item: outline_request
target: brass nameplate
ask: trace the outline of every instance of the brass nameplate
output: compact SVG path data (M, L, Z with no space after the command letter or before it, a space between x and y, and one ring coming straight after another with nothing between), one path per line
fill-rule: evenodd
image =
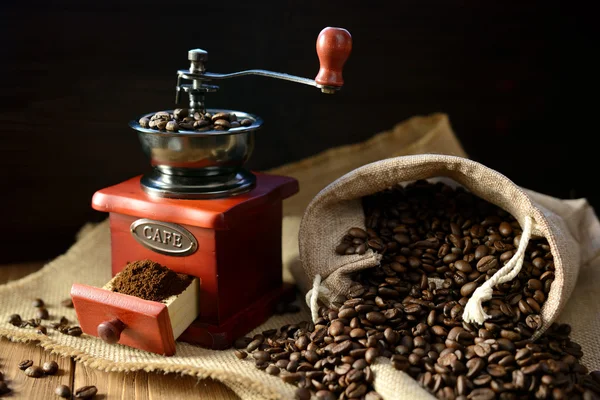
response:
M132 235L142 245L158 253L174 256L186 256L194 253L198 248L198 244L196 239L191 232L180 226L175 224L147 219L138 219L131 224L130 229Z

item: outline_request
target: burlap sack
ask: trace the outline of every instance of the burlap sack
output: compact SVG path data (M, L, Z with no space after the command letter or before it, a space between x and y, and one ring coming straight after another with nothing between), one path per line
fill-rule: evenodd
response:
M313 317L316 316L316 297L322 294L325 301L338 294L346 294L352 282L349 274L378 265L382 256L370 250L363 255L338 255L333 251L349 228L355 226L364 227L364 217L361 198L381 191L392 186L421 179L445 177L451 179L476 195L502 208L514 216L524 229L518 250L511 260L490 279L477 289L465 307L463 319L468 322L484 323L486 317L481 304L492 297L492 286L513 279L518 274L530 234L547 238L554 257L555 279L541 312L543 323L537 334L541 334L556 319L568 300L575 286L581 264L589 262L596 254L592 251L594 238L585 237L580 225L574 225L572 220L581 215L561 215L545 206L503 175L476 162L464 158L442 155L415 155L388 159L366 165L341 177L321 191L308 206L301 223L299 236L300 258L307 277L315 282L312 298Z

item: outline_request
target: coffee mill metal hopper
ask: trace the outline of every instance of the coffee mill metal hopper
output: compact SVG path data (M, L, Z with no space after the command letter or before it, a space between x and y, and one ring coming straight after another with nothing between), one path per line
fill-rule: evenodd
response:
M350 53L352 44L351 35L344 29L327 27L319 34L316 47L321 67L315 80L287 74L258 69L222 74L206 72L207 51L198 48L188 51L189 69L177 71L176 102L178 104L182 91L189 96L189 105L186 114L190 118L216 114L222 112L235 115L234 119L252 122L247 126L240 126L225 130L200 131L192 129L179 129L175 132L144 127L137 121L131 121L130 126L137 131L144 152L150 158L153 170L142 177L141 184L147 193L161 197L178 198L214 198L231 196L252 190L256 182L255 176L243 167L253 151L256 131L262 126L263 121L257 116L238 111L205 109L206 93L218 91L217 81L251 75L279 79L316 87L326 94L336 93L343 85L342 68ZM146 114L139 119L150 118L154 114ZM165 110L164 113L173 114L173 110Z

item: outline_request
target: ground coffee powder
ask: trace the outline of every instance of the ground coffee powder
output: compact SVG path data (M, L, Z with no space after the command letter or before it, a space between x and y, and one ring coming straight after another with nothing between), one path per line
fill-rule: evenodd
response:
M171 296L182 293L189 285L194 278L184 274L178 274L164 266L150 260L141 260L129 264L114 280L112 291L120 293L135 296L146 300L157 301L162 301Z

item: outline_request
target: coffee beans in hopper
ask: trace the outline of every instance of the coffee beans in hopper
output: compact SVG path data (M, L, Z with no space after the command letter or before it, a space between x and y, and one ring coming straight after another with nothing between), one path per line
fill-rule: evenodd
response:
M236 346L250 352L259 369L274 365L280 369L279 378L300 387L296 395L301 398L309 389L320 399L382 398L373 389L374 372L370 369L380 356L390 359L392 366L410 376L438 399L596 399L600 394L600 372L590 372L579 362L583 355L579 345L569 339L570 326L555 323L536 341L532 337L543 322L540 313L554 280L553 258L546 240L531 240L526 252L522 270L514 280L495 287L492 299L483 305L490 319L480 326L462 322L464 307L475 289L488 279L512 257L520 241L521 228L516 220L503 210L459 188L419 181L404 187L397 187L364 199L365 227L351 227L334 250L341 256L366 253L369 249L382 255L381 265L356 273L349 296L336 298L330 307L320 307L318 320L289 325L236 341Z
M227 131L234 128L251 126L253 121L247 118L239 119L235 113L230 113L220 112L215 114L195 112L193 115L189 115L189 110L185 109L175 109L172 114L165 112L159 112L150 117L144 117L139 120L140 127L173 132L182 131L195 131L202 132L214 130L219 131Z

